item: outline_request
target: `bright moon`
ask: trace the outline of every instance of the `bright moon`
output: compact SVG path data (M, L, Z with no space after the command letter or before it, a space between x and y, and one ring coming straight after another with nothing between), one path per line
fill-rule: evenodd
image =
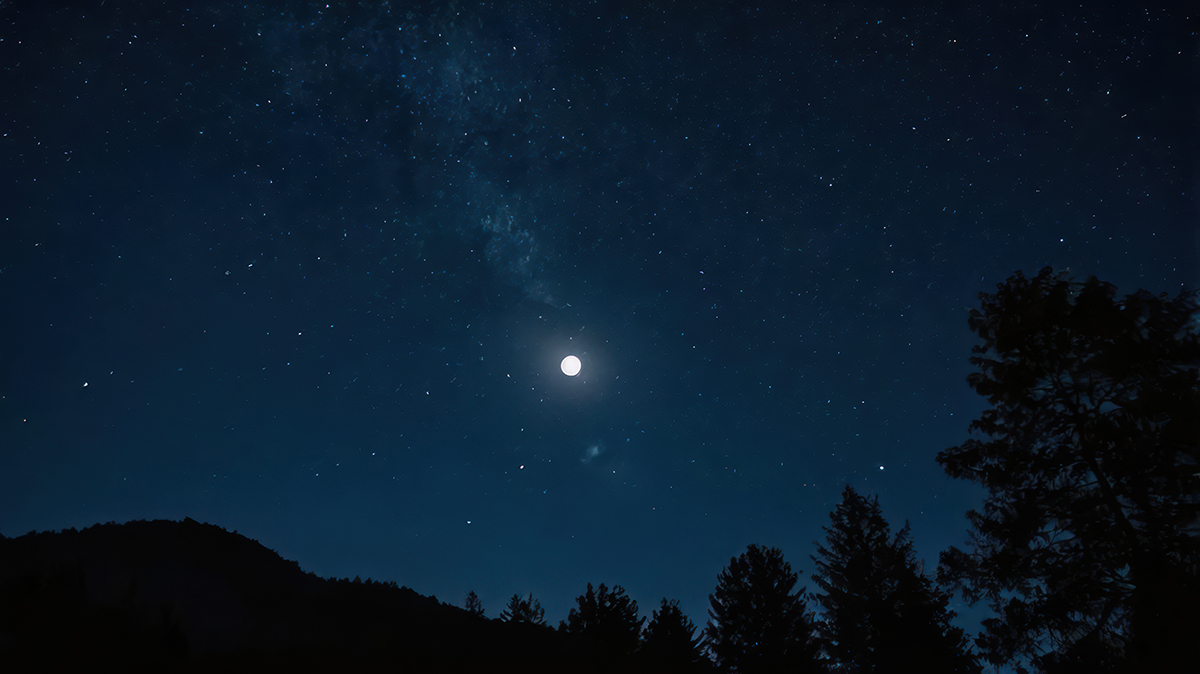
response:
M561 365L561 369L564 374L568 376L575 376L581 371L581 362L577 356L569 355L562 360Z

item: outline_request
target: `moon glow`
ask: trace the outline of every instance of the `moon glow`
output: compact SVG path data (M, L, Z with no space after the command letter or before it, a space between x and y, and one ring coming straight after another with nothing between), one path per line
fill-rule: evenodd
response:
M563 359L560 366L563 373L568 376L577 376L581 369L581 362L577 356L569 355Z

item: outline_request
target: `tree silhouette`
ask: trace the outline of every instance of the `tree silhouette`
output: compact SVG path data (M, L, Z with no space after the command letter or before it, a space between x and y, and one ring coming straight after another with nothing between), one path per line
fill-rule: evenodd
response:
M918 566L907 524L892 538L876 497L869 500L847 485L841 502L831 514L831 525L822 529L826 532L826 545L819 545L813 558L817 572L811 577L823 592L813 596L823 610L823 621L816 623L828 652L841 671L859 673L890 672L965 673L982 671L967 653L963 630L949 624L954 614L947 609L950 594L936 588Z
M481 601L477 594L472 590L468 592L466 597L464 607L471 615L483 617L485 612Z
M638 616L638 603L629 597L621 586L615 586L610 590L602 582L596 590L589 582L585 593L577 598L577 607L570 610L567 620L559 627L565 632L584 636L605 656L628 656L637 649L642 625L645 619Z
M719 574L717 589L710 596L710 621L705 631L710 649L723 670L749 674L761 672L818 672L824 670L819 657L819 645L814 637L811 617L806 610L803 588L793 594L797 577L778 548L768 548L751 544L743 555L731 559L729 565Z
M941 452L937 459L950 476L977 482L988 491L982 512L969 512L972 551L944 551L938 577L963 588L969 601L988 600L1000 617L989 621L979 643L992 663L1020 660L1048 670L1087 669L1098 672L1123 662L1133 671L1179 671L1196 666L1195 654L1184 655L1181 646L1199 632L1197 517L1200 513L1200 375L1200 331L1196 293L1182 293L1174 299L1141 291L1115 301L1115 287L1093 277L1080 284L1046 269L1030 280L1018 272L990 294L980 293L981 309L970 312L969 326L983 341L970 361L980 370L968 376L968 384L991 403L970 428L981 436Z
M545 626L544 613L539 601L533 598L531 593L527 598L522 598L515 593L499 616L503 622L528 623Z
M656 671L683 671L704 658L701 649L702 637L695 635L697 627L681 610L677 600L669 601L663 598L659 609L654 611L644 631L641 652L647 662L653 666Z

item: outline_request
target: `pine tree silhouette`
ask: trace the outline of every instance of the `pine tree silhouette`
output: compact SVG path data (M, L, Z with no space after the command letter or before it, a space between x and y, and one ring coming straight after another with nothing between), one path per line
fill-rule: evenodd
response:
M514 594L506 607L500 615L500 619L505 622L526 623L541 625L545 625L544 612L538 600L534 599L531 593L527 598L521 598L519 594Z
M980 293L981 308L970 312L969 326L983 341L970 360L978 369L967 382L991 404L970 427L979 436L939 453L937 460L950 476L979 483L988 492L982 511L970 511L971 549L943 552L938 578L961 588L971 602L986 599L1000 618L985 622L986 631L977 642L993 664L1023 662L1044 669L1099 670L1122 666L1137 671L1200 671L1200 658L1178 647L1200 633L1200 545L1196 525L1200 512L1200 330L1200 293L1182 292L1174 299L1141 291L1116 300L1114 286L1092 277L1082 284L1046 268L1029 280L1018 271L992 293Z
M628 656L637 649L642 625L645 619L638 616L638 603L628 597L621 586L615 586L610 590L602 582L596 590L589 582L585 593L577 598L577 607L570 610L567 621L560 628L567 633L583 635L605 656Z
M826 651L837 664L839 671L874 672L978 673L982 670L969 654L963 630L949 624L955 613L948 610L949 593L936 588L917 563L907 523L893 538L876 497L868 500L846 485L842 501L831 514L831 526L825 527L826 541L812 557L817 572L811 577L821 591L812 595L822 609L823 620L817 623Z
M659 609L654 611L643 633L641 654L650 667L656 671L685 671L694 663L700 662L703 658L701 647L702 637L696 635L697 626L681 611L677 600L669 601L663 597Z
M710 621L705 631L709 647L721 668L745 674L788 671L800 673L825 671L819 656L819 644L814 637L812 618L806 609L803 588L793 594L797 577L778 548L768 548L751 544L743 555L731 559L729 565L718 575L718 586L710 598Z
M484 608L480 599L476 593L472 590L468 592L465 600L464 607L471 615L482 617L484 616Z

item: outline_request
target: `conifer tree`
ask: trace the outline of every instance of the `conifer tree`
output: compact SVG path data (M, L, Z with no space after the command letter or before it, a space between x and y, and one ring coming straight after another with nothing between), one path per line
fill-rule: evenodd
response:
M484 616L484 608L480 599L476 593L472 590L468 592L466 597L464 607L472 615L482 617Z
M663 598L659 609L654 611L644 631L641 652L647 662L659 671L682 671L693 663L700 661L703 657L701 649L702 637L696 635L696 626L682 611L677 600L668 600Z
M1080 284L1048 268L1028 280L1019 271L991 293L980 293L981 309L970 311L969 326L982 340L970 362L979 369L967 381L991 405L970 426L976 436L936 457L949 476L977 482L988 492L982 510L969 512L972 549L943 552L938 578L962 588L970 602L986 599L997 614L977 643L993 663L1023 662L1045 670L1069 668L1092 672L1120 666L1139 671L1200 671L1200 658L1178 647L1200 632L1200 536L1200 326L1197 293L1182 292L1174 299L1141 291L1117 300L1114 286L1092 277Z
M583 635L603 654L609 656L624 656L632 654L638 646L641 628L645 618L639 617L637 602L626 595L625 591L620 585L609 589L602 582L596 590L589 582L585 593L577 598L577 607L570 610L567 621L560 628L567 633Z
M500 615L500 619L505 622L526 623L541 625L545 625L544 612L538 600L534 599L531 593L527 598L521 598L518 594L514 594Z
M821 591L813 596L822 609L823 620L817 623L825 648L840 671L868 674L882 672L973 673L981 670L968 651L963 630L949 624L955 614L947 608L950 594L935 587L917 564L907 524L892 538L876 497L869 500L847 485L841 502L831 514L831 526L825 527L826 541L812 558L817 569L812 578Z
M718 586L710 598L710 621L704 633L719 668L744 674L787 671L800 673L824 671L819 655L819 645L814 636L811 616L806 609L803 589L793 592L798 576L784 559L781 550L752 544L743 555L731 559L729 565L718 575Z

